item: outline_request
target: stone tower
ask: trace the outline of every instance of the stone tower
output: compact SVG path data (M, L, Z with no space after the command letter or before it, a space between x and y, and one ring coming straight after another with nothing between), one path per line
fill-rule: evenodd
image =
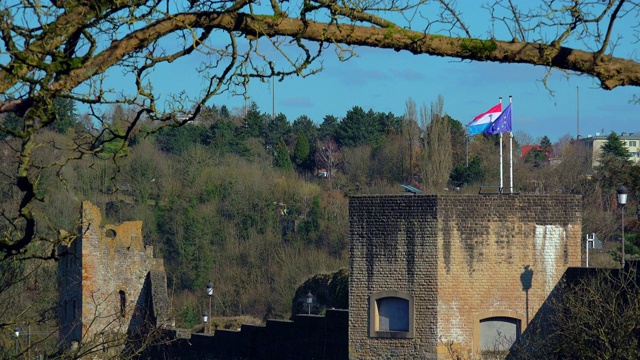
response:
M169 316L169 304L166 285L166 276L162 259L154 259L152 246L144 246L142 236L142 221L125 222L118 225L103 225L100 210L89 202L83 202L81 224L78 236L71 244L59 248L60 261L58 266L59 300L59 317L60 323L59 340L61 348L66 349L81 346L86 343L105 343L105 336L110 339L134 336L150 328L171 327L175 324Z
M550 294L568 267L581 266L581 196L559 195L540 196L528 195L445 195L441 196L411 195L392 196L355 196L350 198L350 232L349 353L352 359L450 359L447 346L454 346L466 356L475 358L489 352L506 350L517 340Z

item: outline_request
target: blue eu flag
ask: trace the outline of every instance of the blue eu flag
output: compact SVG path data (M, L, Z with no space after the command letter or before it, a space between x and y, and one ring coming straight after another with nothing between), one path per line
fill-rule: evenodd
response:
M486 136L494 134L500 134L498 133L508 132L512 131L512 106L510 103L505 110L499 115L498 119L491 124L483 133Z

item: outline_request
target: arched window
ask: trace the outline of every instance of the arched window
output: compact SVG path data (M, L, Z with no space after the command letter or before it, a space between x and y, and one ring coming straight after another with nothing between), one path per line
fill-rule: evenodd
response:
M370 325L369 329L370 337L401 338L413 338L414 334L414 303L413 296L407 293L398 291L384 291L371 295L370 300L370 308L369 312L370 318Z
M480 351L484 353L490 352L490 353L507 351L518 338L520 335L521 320L519 319L505 316L496 316L483 319L480 320L479 328L480 332Z

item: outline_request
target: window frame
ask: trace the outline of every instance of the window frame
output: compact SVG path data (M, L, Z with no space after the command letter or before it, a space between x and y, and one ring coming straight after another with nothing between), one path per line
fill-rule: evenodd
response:
M408 293L400 291L391 290L389 291L383 291L372 294L369 298L369 337L374 338L385 338L408 339L414 338L415 334L414 296ZM388 298L395 298L407 301L408 303L408 331L378 331L379 325L378 302L383 299L387 299Z
M487 311L476 313L473 317L473 349L476 354L482 354L481 344L480 323L485 320L493 318L510 318L517 321L517 332L515 341L518 341L524 332L528 324L526 315L522 313L510 310L494 310L492 311Z

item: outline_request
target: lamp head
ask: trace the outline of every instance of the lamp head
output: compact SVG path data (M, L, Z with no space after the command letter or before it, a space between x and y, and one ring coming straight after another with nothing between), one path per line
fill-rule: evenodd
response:
M624 185L620 185L617 189L618 199L618 203L622 206L624 206L626 203L627 202L628 190Z

